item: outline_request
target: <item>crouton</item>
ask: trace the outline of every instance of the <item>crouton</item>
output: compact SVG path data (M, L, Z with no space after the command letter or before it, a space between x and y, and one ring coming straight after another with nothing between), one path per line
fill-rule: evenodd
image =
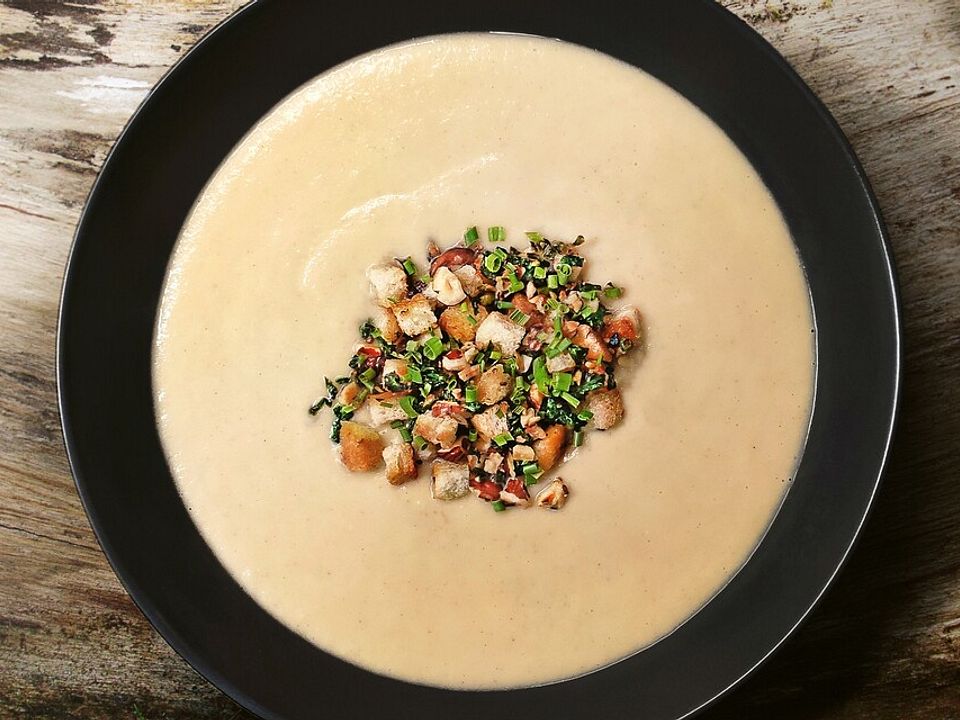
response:
M458 422L454 417L448 416L435 417L432 413L428 412L418 416L414 426L413 433L422 437L427 441L443 448L448 448L455 443L458 426Z
M602 389L588 393L586 401L586 409L593 413L591 422L594 428L601 430L607 430L618 424L624 415L624 407L622 397L619 389Z
M445 305L450 306L457 305L466 299L466 294L463 289L459 279L448 267L440 267L432 279L431 286L436 294L439 301Z
M382 375L385 379L389 374L395 374L402 379L406 377L407 373L408 362L404 359L398 358L390 358L385 360L382 371Z
M511 321L500 312L492 312L477 326L475 343L479 349L486 349L488 345L492 344L502 353L506 355L515 355L526 332L525 328Z
M413 338L428 331L436 325L436 318L428 299L421 294L395 304L393 308L394 315L403 333Z
M383 441L376 430L360 423L349 421L342 421L340 433L340 456L343 463L348 469L355 472L372 470L379 466L382 459Z
M434 499L445 500L452 500L460 498L468 494L469 490L469 467L464 463L457 463L438 459L433 462L432 467L431 495Z
M535 441L534 448L538 463L543 471L549 471L558 463L562 456L567 440L567 431L564 425L555 424L544 428L545 438Z
M551 373L565 372L576 368L576 363L573 358L569 353L564 352L552 358L547 358L546 363L546 370Z
M414 457L414 452L412 446L406 443L399 443L386 446L382 452L382 457L386 467L386 476L389 483L393 485L400 485L417 477L418 469Z
M374 325L386 341L392 344L396 342L401 336L402 332L398 323L391 309L387 308L377 307L373 316L372 321Z
M471 297L475 297L481 293L486 285L483 276L472 265L465 265L453 271L459 280L462 288L466 294Z
M536 503L538 507L554 510L558 510L564 506L569 496L569 489L561 478L558 478L553 481L536 496Z
M368 404L370 414L371 424L375 426L386 425L396 420L407 420L407 416L403 409L395 402L383 402L374 400Z
M488 406L497 403L509 394L513 386L513 378L507 374L501 366L497 365L486 370L481 376L476 385L478 402Z
M407 276L404 270L397 265L385 263L371 266L366 272L376 303L382 307L389 307L405 298L407 291Z
M471 418L471 422L479 434L483 437L489 440L502 434L510 432L506 418L501 415L497 408L490 408L481 413L475 415Z
M447 335L462 343L473 341L476 334L476 330L478 321L470 312L465 312L458 307L449 307L441 313L439 320L439 326Z

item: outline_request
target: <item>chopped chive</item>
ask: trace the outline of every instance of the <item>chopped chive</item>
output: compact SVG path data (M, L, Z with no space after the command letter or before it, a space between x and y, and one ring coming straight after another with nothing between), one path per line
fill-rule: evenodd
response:
M603 291L605 296L610 299L616 299L621 297L623 293L623 289L619 287L615 286L611 283L607 283Z
M512 312L509 317L511 321L520 325L525 325L529 321L530 317L518 309Z
M391 422L389 426L393 429L398 429L405 426L406 421L397 419Z
M559 286L559 280L557 274L550 274L547 278L547 285L549 289L557 289Z
M441 339L435 336L432 336L423 343L423 352L425 357L431 360L436 360L442 353L444 348Z
M468 432L467 436L468 442L476 442L478 435L476 430L471 428Z
M524 283L519 280L516 275L515 272L511 271L506 274L506 277L510 284L508 288L508 292L513 293L518 292L524 288Z
M492 439L496 445L501 447L505 445L510 442L513 438L511 434L507 432L499 434Z
M408 365L407 370L406 376L409 381L414 384L421 384L423 380L421 372L419 368L413 365Z
M582 446L584 439L584 431L581 429L576 429L573 434L573 438L572 442L574 447L578 447Z
M573 378L572 374L565 372L561 372L553 375L552 383L555 389L560 392L567 392L571 386Z
M543 236L540 232L532 231L527 231L525 234L529 240L532 245L537 245L543 242Z
M496 512L503 512L506 508L504 502L500 500L496 500L491 503L492 508Z
M411 257L407 257L402 263L402 266L407 275L411 276L415 276L417 273L417 268Z
M549 375L546 369L546 364L544 356L537 356L533 362L533 368L534 380L537 385L540 392L545 395L549 394Z
M499 360L502 356L501 352L497 350L492 350L488 352L488 357L493 361Z
M557 270L558 281L560 285L565 285L568 283L571 274L569 266L564 265L560 265Z
M514 305L511 302L507 301L497 301L496 305L497 309L504 310L514 309Z
M592 419L594 415L591 411L587 410L582 410L584 411L579 412L577 416L579 420L584 421L582 422L587 422Z
M459 311L463 313L468 315L472 312L472 308L468 300L464 300L459 306Z
M568 392L561 392L560 397L570 405L575 408L579 407L581 400Z
M425 438L419 435L415 435L412 439L412 443L415 448L419 451L424 449L428 444Z
M524 465L522 468L522 473L525 475L534 475L539 476L543 472L541 466L536 462L535 462Z
M534 279L538 280L542 280L546 279L547 275L547 269L541 266L537 266L533 268L533 275Z
M492 252L492 254L500 258L502 261L506 261L508 257L507 251L501 246L496 246Z
M594 289L588 290L580 290L579 293L582 299L589 300L593 300L597 298L598 290Z
M405 442L411 442L412 438L412 433L406 426L401 426L398 430L401 437Z
M477 388L474 386L468 386L465 390L465 395L464 395L466 403L473 403L477 402Z
M477 318L472 315L468 314L466 317L467 321L472 325L477 325L478 321L477 322Z
M498 255L490 253L484 258L484 266L489 272L494 273L499 272L504 261Z
M479 239L479 233L477 227L473 226L465 231L463 237L465 246L470 247L477 243Z
M506 236L504 227L500 226L493 226L488 228L488 238L491 243L495 243L504 241Z
M419 347L419 343L415 340L409 340L406 344L405 349L407 353L415 353Z
M419 415L413 406L413 398L410 396L401 396L398 401L398 403L405 413L410 418L415 418Z

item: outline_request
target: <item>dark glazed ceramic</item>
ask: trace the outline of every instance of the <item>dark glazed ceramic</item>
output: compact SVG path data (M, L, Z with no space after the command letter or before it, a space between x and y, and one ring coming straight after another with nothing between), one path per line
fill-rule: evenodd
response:
M58 340L58 376L64 437L80 495L104 551L134 600L169 643L201 673L244 706L266 718L582 718L674 719L690 714L722 694L771 653L809 612L844 561L871 505L883 467L897 404L900 354L896 283L876 203L857 160L831 117L780 56L736 18L707 0L631 2L323 2L259 1L234 16L203 40L163 79L126 128L98 178L80 223L65 277ZM334 65L380 46L436 33L490 30L524 32L559 38L606 52L656 75L695 103L728 133L761 172L789 222L809 278L817 325L818 369L815 408L807 446L787 500L756 553L721 593L681 628L652 647L598 672L552 686L501 692L456 692L413 685L368 673L320 651L266 614L230 578L198 535L172 483L153 419L150 368L153 323L166 263L182 222L211 173L251 125L294 88Z

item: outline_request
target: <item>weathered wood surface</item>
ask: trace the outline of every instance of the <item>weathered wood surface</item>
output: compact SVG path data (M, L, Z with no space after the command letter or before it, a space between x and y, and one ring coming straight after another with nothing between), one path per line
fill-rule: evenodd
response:
M739 691L705 715L714 720L749 718L828 719L960 718L960 89L960 4L954 0L817 0L766 3L761 0L724 0L775 44L832 110L859 153L885 212L900 269L906 332L906 365L902 420L888 478L861 543L834 590L797 637ZM79 503L63 454L55 406L54 330L61 274L71 236L86 194L112 141L150 87L207 29L242 4L237 0L130 2L122 0L4 0L0 5L0 676L0 717L42 718L240 718L249 717L200 678L164 644L126 596L98 548Z

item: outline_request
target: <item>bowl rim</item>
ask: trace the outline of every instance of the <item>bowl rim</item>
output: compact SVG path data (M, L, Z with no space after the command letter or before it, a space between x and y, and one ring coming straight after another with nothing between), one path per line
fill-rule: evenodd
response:
M66 258L60 293L56 331L55 373L57 382L57 402L65 451L78 494L99 545L124 589L153 627L194 670L241 707L265 718L281 717L258 703L225 678L203 658L194 653L188 641L182 637L145 601L141 590L120 567L115 547L103 533L97 510L84 480L78 457L77 442L64 390L66 380L64 365L64 323L75 273L74 257L83 239L93 199L104 192L106 171L131 131L151 109L158 92L185 72L188 62L202 55L222 30L240 25L269 0L253 0L214 25L166 71L150 89L125 124L107 154L87 195ZM883 221L879 204L861 163L839 124L820 99L772 44L732 12L710 0L691 0L710 6L719 22L723 22L745 42L761 53L785 75L831 133L833 141L844 151L843 162L856 173L860 188L875 220L875 231L883 256L894 322L893 384L890 390L891 410L877 472L857 525L834 569L809 605L776 644L728 685L677 719L688 718L700 713L727 695L761 667L797 632L833 585L838 575L847 564L873 508L888 462L890 450L896 432L902 395L903 327L900 291L889 234ZM432 32L408 38L406 42L436 35ZM540 36L575 44L571 39ZM531 32L506 33L536 35ZM501 692L525 691L510 689ZM505 32L491 29L485 32Z

